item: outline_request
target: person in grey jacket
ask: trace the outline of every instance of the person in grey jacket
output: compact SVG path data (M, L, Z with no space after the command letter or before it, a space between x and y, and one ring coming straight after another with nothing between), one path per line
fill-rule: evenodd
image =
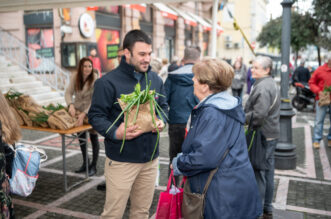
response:
M280 133L280 125L279 121L280 113L280 95L276 83L270 75L272 66L272 61L269 57L259 56L253 61L252 73L252 77L256 79L253 88L245 106L246 123L251 123L253 128L261 128L262 133L266 139L266 148L267 170L260 170L254 169L255 176L258 184L264 212L263 218L272 218L272 203L274 184L274 152Z
M231 87L233 96L237 96L242 97L243 89L246 82L246 73L247 75L246 67L238 60L236 60L233 67L234 67L234 72L235 74L232 83Z

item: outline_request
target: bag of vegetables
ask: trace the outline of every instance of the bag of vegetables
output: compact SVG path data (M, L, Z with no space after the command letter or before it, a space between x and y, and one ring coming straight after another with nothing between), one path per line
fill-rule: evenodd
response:
M156 129L157 133L157 139L153 153L150 159L152 159L155 153L158 144L159 138L159 131L157 127L156 123L159 119L163 120L164 115L166 118L166 114L158 104L155 99L155 95L164 96L154 91L156 90L150 90L151 84L147 82L147 76L145 73L146 83L146 89L141 91L140 83L137 83L133 92L129 94L122 94L118 102L120 104L122 111L106 132L107 133L113 126L122 116L124 113L124 135L121 147L119 152L122 152L124 146L126 129L129 126L136 125L144 132L149 132ZM159 118L156 117L156 113L158 114Z

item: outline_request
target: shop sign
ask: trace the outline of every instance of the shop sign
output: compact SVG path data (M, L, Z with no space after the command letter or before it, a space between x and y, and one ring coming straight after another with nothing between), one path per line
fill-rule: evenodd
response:
M82 36L86 38L90 38L93 34L94 33L95 25L93 18L87 13L83 13L80 17L79 22L79 29Z
M36 52L38 56L45 58L53 58L54 56L54 48L44 48L40 49L37 49Z
M117 58L118 51L119 47L119 44L108 44L107 47L107 59L110 59Z

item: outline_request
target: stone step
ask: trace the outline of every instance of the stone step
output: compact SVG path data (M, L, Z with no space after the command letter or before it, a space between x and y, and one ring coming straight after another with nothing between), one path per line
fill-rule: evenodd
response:
M25 77L29 75L26 71L18 70L20 71L0 71L0 78L12 78L21 77Z
M0 89L2 92L6 92L11 88L18 90L27 88L40 87L43 85L41 81L33 81L35 82L21 83L13 83L6 85L8 84L4 85L0 85Z
M65 102L64 97L59 97L50 99L42 100L36 100L37 103L42 106L46 106L50 104L51 103L55 105L58 104L63 104L61 105L66 106Z
M62 97L58 92L54 92L50 91L51 92L46 92L33 94L31 95L34 99L39 101L39 100L41 101L49 99L53 99L55 98Z
M22 71L22 70L19 66L15 65L11 65L7 66L9 65L6 66L2 68L1 69L0 71L3 72L20 71Z
M51 88L47 86L39 86L39 87L23 88L19 89L20 92L28 95L32 95L37 94L50 92L51 90Z
M10 84L9 78L1 78L0 81L0 85L6 85Z
M34 82L38 80L33 76L24 76L22 77L17 77L9 79L11 83L19 83Z

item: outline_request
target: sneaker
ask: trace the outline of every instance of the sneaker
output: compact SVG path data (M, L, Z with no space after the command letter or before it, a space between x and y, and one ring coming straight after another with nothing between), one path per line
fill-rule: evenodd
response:
M313 146L315 149L319 149L320 147L320 143L319 142L315 142L314 141Z
M328 140L328 147L331 147L331 140Z

